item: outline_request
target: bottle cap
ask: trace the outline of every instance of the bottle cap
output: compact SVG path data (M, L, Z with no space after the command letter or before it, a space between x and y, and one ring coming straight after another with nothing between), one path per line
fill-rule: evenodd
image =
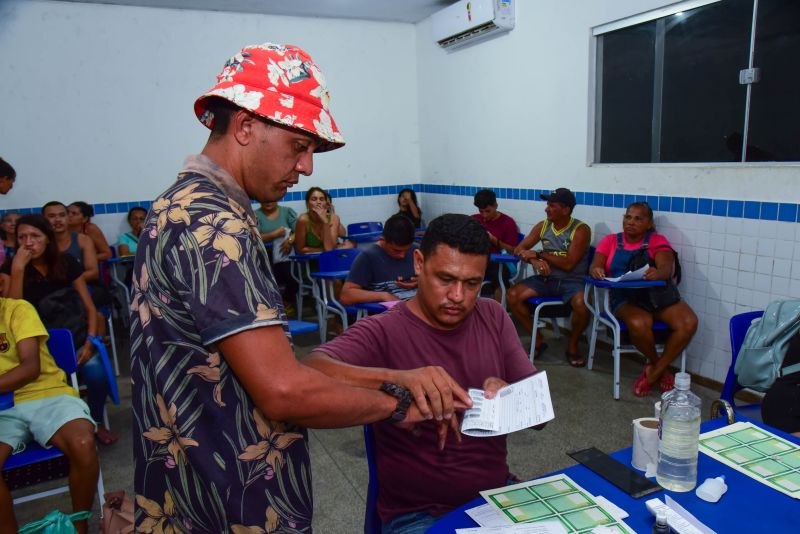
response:
M708 502L715 503L719 501L721 497L728 489L725 483L725 479L724 475L719 477L706 479L696 490L696 495L701 499Z
M689 389L691 382L691 376L687 373L683 372L675 373L675 380L674 384L677 389L685 390Z

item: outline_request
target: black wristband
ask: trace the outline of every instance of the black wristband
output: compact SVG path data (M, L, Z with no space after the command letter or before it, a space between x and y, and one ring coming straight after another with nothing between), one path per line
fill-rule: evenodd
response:
M382 392L389 394L397 399L397 404L395 409L385 421L396 423L403 421L407 415L407 411L412 399L410 392L401 386L395 383L384 381L379 388Z

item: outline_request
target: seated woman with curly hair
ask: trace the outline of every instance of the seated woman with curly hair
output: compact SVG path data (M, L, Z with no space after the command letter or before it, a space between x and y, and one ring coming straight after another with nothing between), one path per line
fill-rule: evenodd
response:
M673 280L675 261L675 253L666 238L655 231L652 208L645 202L634 202L628 206L623 219L623 232L606 236L598 245L590 269L591 276L598 280L606 276L617 277L638 266L631 263L636 255L651 266L644 274L644 281L664 280L667 287L647 289L611 289L610 307L615 316L626 324L632 342L648 361L639 377L634 384L634 394L641 397L648 395L651 387L657 385L662 392L671 390L674 385L674 377L668 370L669 365L688 345L697 329L698 318L687 303L681 299ZM655 338L652 327L655 320L666 323L670 331L660 356L657 351Z

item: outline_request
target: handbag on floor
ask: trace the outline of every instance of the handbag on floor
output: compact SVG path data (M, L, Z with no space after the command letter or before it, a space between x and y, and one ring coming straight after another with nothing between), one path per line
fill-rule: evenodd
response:
M109 492L105 493L105 502L103 506L103 511L100 528L100 532L104 534L126 534L134 532L134 503L126 494L124 490L119 491Z

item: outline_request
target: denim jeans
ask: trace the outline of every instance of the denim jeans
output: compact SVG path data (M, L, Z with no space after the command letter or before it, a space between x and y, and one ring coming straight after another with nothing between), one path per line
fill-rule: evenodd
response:
M421 511L420 511L404 514L396 517L382 526L382 534L423 534L440 518Z
M103 421L104 405L110 389L104 366L99 356L96 354L91 358L78 368L77 374L80 381L87 386L87 403L89 407L92 418L100 425Z

